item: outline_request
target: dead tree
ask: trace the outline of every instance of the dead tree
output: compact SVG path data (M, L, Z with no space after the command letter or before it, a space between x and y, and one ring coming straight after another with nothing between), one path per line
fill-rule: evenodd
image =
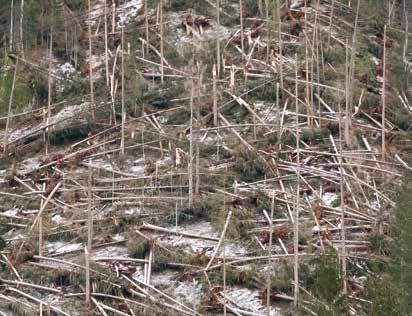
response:
M21 0L20 5L21 3L20 10L20 14L19 31L20 36L19 39L20 43L19 44L20 53L23 57L24 55L24 50L23 33L23 29L24 11L24 0Z
M91 25L91 21L89 18L88 25L88 32L89 50L88 54L89 62L89 79L90 91L89 112L89 114L90 112L93 123L95 121L94 102L94 93L93 72L93 67L92 56L93 58L92 51L92 42ZM88 12L91 12L91 9L90 0L88 0Z
M382 86L382 121L381 123L382 127L382 156L382 160L385 160L386 156L386 144L385 135L386 105L386 53L387 27L386 24L384 28L383 49L383 65Z
M160 0L159 4L160 20L160 44L161 72L161 83L163 86L164 82L164 31L163 8L163 0Z
M220 77L221 66L220 57L221 59L220 46L220 0L216 0L216 24L217 22L216 29L216 49L217 69L217 77Z
M193 122L194 117L193 109L194 87L194 83L192 79L191 81L191 85L190 104L190 126L189 143L188 172L189 197L189 207L190 209L193 205L193 155Z
M145 23L145 27L146 45L146 53L149 53L149 48L150 44L149 37L149 30L148 13L148 9L147 2L149 1L144 1L144 7Z
M355 65L356 47L358 23L359 16L360 2L362 1L358 1L357 4L356 15L355 19L354 30L352 40L352 46L350 59L349 76L349 103L345 125L346 132L345 135L345 140L347 145L352 145L352 138L348 136L352 126L352 115L351 115L353 108L353 93L354 85Z
M217 99L217 90L216 77L217 75L216 66L214 63L212 72L213 80L213 118L214 126L217 127L218 125L218 118Z
M109 65L108 46L108 34L107 15L107 0L105 0L104 5L104 28L105 48L105 65L106 79L106 83L108 89L110 85L109 78Z
M48 78L48 102L47 113L46 126L47 124L48 126L51 115L51 109L52 89L52 57L53 37L53 28L51 27L50 33L49 52L48 57L49 61ZM45 145L45 152L47 156L49 152L49 139L50 141L49 133L49 129L47 126L46 130Z
M120 147L122 157L125 153L125 124L126 114L125 109L124 88L125 83L124 80L124 55L125 57L124 50L124 26L122 26L121 37L121 109L122 120L121 123L121 142Z
M93 178L92 172L93 172L91 167L89 167L88 182L88 194L87 192L88 198L88 209L87 228L88 226L87 235L87 248L91 251L92 247L93 231L93 214L92 193L92 176Z
M343 293L347 295L346 268L346 243L345 220L345 198L344 181L343 161L343 157L342 153L343 149L342 142L343 144L342 133L342 116L341 111L339 105L339 142L340 146L339 148L340 152L339 154L340 176L340 190L341 198L340 196L341 202L341 238L342 242L341 247L341 257L342 269L343 289Z
M11 0L10 20L10 29L9 46L9 50L12 51L13 49L14 27L14 0Z
M298 108L298 59L296 54L295 59L296 64L295 73L295 109L296 141L297 162L296 179L297 183L296 194L294 221L293 220L294 236L294 306L297 306L299 287L299 270L298 253L299 249L298 245L299 239L299 219L300 197L300 133L299 129Z
M280 83L281 93L283 93L284 84L283 83L283 62L282 57L283 51L282 32L281 10L281 7L280 0L276 0L276 11L278 30L279 52L279 65Z
M240 26L240 32L241 42L242 60L244 57L244 34L243 11L243 0L239 0L239 8Z
M17 58L14 70L12 85L9 100L8 105L8 109L6 123L5 131L4 135L3 146L4 153L5 152L7 148L8 136L7 136L11 118L11 113L14 96L14 92L16 83L17 74L18 64L19 60Z
M85 302L87 306L90 304L91 297L91 293L90 274L90 255L88 247L85 247L84 249L85 261L85 268L86 266L85 273Z

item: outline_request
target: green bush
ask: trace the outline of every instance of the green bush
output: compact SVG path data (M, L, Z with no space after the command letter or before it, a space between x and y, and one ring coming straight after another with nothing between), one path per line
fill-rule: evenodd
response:
M329 63L333 65L337 65L344 64L346 60L346 52L345 48L340 47L338 48L331 49L329 50L324 52L324 59L325 63Z
M266 172L266 168L265 164L259 156L254 152L249 150L245 150L241 149L236 152L236 163L234 168L239 176L240 180L247 182L254 182L263 179Z
M365 290L366 298L372 302L371 306L368 303L366 310L368 315L381 316L390 316L407 315L405 296L403 289L398 287L396 283L389 274L384 273L383 275L369 278L365 286Z

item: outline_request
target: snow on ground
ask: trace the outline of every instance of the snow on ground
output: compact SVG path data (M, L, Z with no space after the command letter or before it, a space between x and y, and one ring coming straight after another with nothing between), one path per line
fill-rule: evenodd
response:
M103 16L104 14L104 5L105 1L104 0L100 0L93 6L92 6L89 12L89 16L87 20L86 19L86 24L89 25L94 26L96 23L99 17ZM108 11L112 9L109 6L108 5Z
M7 137L7 142L9 143L14 141L27 135L31 133L33 128L30 126L25 126L20 128L19 128L8 132Z
M116 25L119 29L122 26L132 22L142 8L144 3L143 0L127 0L116 8L116 17L117 21ZM99 0L90 10L88 19L85 24L89 24L94 27L99 19L100 18L104 18L104 0ZM107 13L108 15L112 13L112 7L108 4Z
M39 210L24 210L20 208L15 207L15 208L10 209L2 213L4 215L14 216L18 216L18 212L19 213L24 216L25 215L35 214L38 213Z
M63 223L65 220L65 218L58 214L57 214L53 216L52 215L51 220L54 222L58 224Z
M187 307L192 307L196 310L198 306L200 306L204 292L202 284L196 280L193 280L193 282L175 282L172 288L176 299L182 303L191 303Z
M324 205L326 205L330 207L332 207L334 201L338 199L338 195L336 193L330 192L325 192L322 196L321 198Z
M183 237L176 235L169 235L164 237L163 237L162 241L168 244L175 246L187 246L188 250L195 253L204 253L210 256L214 253L214 249L217 245L217 241L198 239ZM195 224L179 226L177 231L184 233L219 239L220 235L215 231L209 222L202 221ZM225 250L226 256L241 256L247 253L247 249L239 244L227 241ZM169 229L174 230L177 228L174 225L173 227L169 227ZM220 254L223 250L222 246L219 252Z
M25 160L20 163L17 164L17 170L19 174L26 174L39 167L41 163L39 157L33 157Z
M67 81L71 79L71 77L75 74L76 70L69 62L64 62L66 63L56 65L54 70L54 74L61 79L57 81L56 85L56 89L58 93L61 93L65 91Z
M228 299L235 304L228 304L230 305L236 308L236 307L247 312L256 313L256 315L267 315L267 311L266 306L264 306L258 290L253 290L242 288L233 288L226 290L225 294ZM272 307L270 314L273 316L281 315L280 309L276 309Z
M279 116L276 110L275 103L275 99L272 104L268 104L263 102L256 102L254 105L258 112L261 119L262 119L266 122L271 123L278 122L279 118ZM282 111L282 109L279 110Z
M117 8L117 19L118 17L117 27L120 27L127 24L132 22L135 17L136 17L143 6L143 0L130 0L121 5Z
M126 247L122 246L109 246L107 247L98 248L95 250L93 250L92 255L94 258L107 257L128 257L128 250Z
M175 281L176 277L178 277L179 273L175 271L166 270L156 274L152 274L150 284L155 287L171 293L175 299L183 304L186 304L187 306L196 310L200 305L204 294L204 290L203 286L200 282L196 280L190 281ZM138 280L144 283L144 274L143 269L140 265L132 276L134 280Z
M71 118L77 114L79 114L83 111L87 109L88 103L89 102L87 102L77 105L66 106L59 112L49 120L49 124L50 124Z
M60 241L55 241L53 242L48 242L46 243L46 247L47 249L49 254L60 254L65 252L69 252L79 250L83 248L83 244L81 243L71 243Z

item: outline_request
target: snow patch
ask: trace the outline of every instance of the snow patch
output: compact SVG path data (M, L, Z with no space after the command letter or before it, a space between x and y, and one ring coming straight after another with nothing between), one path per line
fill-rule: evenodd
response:
M259 315L267 315L267 310L266 306L262 304L262 298L261 298L258 290L253 290L241 288L228 289L225 294L229 300L230 300L237 306L234 306L242 310L258 314ZM270 315L274 316L281 315L280 310L272 307L270 313Z
M47 250L48 250L49 254L59 254L67 252L76 251L82 249L83 245L82 243L71 243L59 241L54 241L56 242L48 242L46 246Z
M133 19L137 16L139 11L142 9L143 5L143 0L131 0L119 6L117 10L117 19L118 17L117 27L121 27L133 21Z
M187 237L183 237L176 235L169 235L163 238L166 243L170 244L174 246L187 246L188 250L195 253L203 253L209 256L213 255L214 249L217 245L217 241L210 240L196 239ZM194 224L181 226L178 227L178 232L189 234L199 235L205 237L214 238L218 239L220 236L215 231L209 222L203 222L205 221ZM247 249L243 247L239 244L227 241L225 245L225 252L227 257L234 256L241 256L247 253ZM224 248L220 248L218 254L218 255L222 253L223 249ZM174 230L177 228L175 227L169 227L169 229Z
M336 193L329 192L325 192L322 196L321 198L324 205L326 205L330 207L332 207L333 202L337 199L338 199L338 197Z

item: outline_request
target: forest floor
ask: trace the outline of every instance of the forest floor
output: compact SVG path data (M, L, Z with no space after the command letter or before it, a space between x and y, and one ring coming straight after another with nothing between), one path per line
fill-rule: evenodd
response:
M400 55L404 45L398 7L388 19L368 16L365 10L383 10L341 1L313 1L307 6L292 0L291 7L259 11L253 1L246 1L242 33L239 1L225 1L217 23L215 5L208 1L192 5L167 3L162 11L150 0L145 14L143 1L130 0L104 10L104 1L95 2L91 9L64 24L66 35L75 44L64 57L56 53L48 59L47 47L8 56L19 65L16 96L32 71L46 82L52 78L53 103L13 110L10 123L1 134L3 155L0 164L0 227L2 239L0 282L0 312L6 315L31 315L48 310L65 315L222 315L228 313L239 315L335 314L370 315L382 303L399 315L403 307L394 308L401 289L381 277L395 249L391 232L397 196L405 171L410 170L411 91ZM92 58L88 56L85 34L90 25L93 43ZM90 306L85 305L89 286L91 295ZM105 19L108 25L108 37L104 36ZM12 73L13 67L5 63L6 70ZM108 46L106 68L105 40ZM382 31L387 26L386 39Z

